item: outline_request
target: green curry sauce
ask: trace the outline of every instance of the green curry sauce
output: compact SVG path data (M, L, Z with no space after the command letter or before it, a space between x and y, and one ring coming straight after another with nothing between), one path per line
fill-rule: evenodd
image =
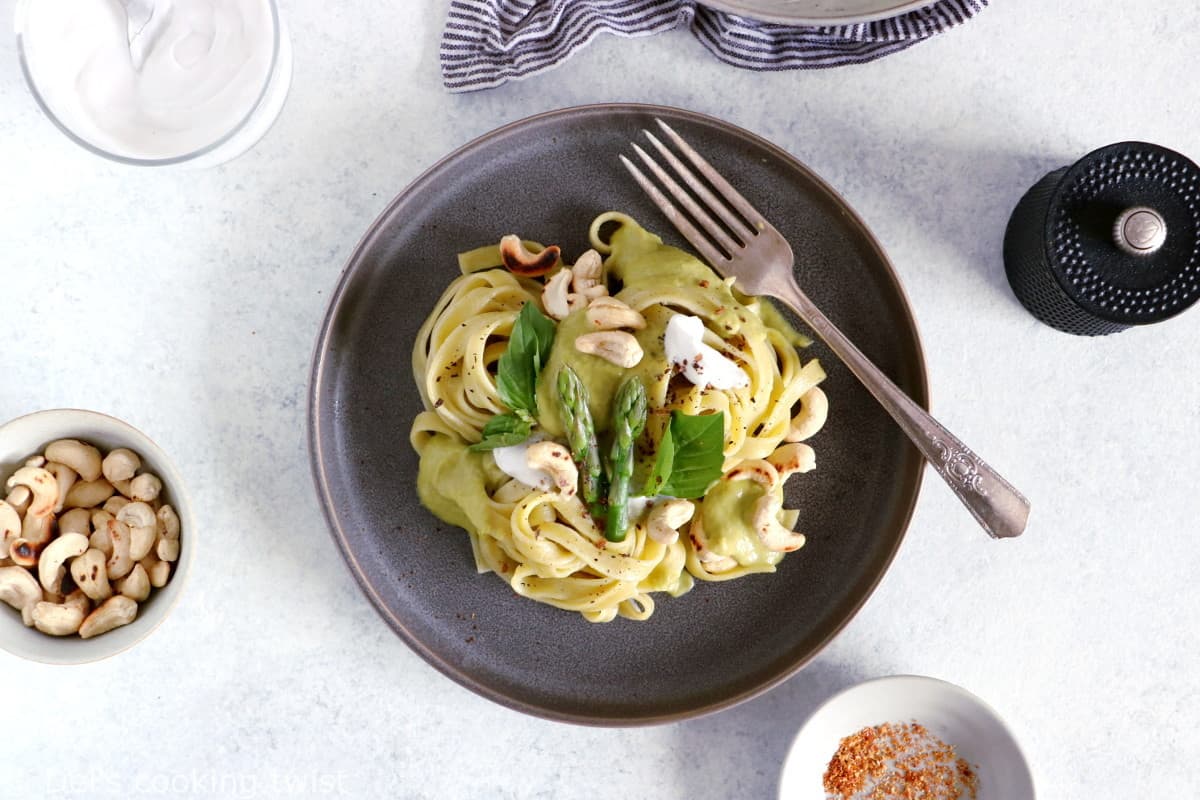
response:
M759 483L748 479L728 481L719 481L711 487L705 496L702 508L704 532L708 548L716 554L733 558L740 565L746 567L778 564L785 554L768 550L753 528L752 521L756 503L764 496L765 490Z

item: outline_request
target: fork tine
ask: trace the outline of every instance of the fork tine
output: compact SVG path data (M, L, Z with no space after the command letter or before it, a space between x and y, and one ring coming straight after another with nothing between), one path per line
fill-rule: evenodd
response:
M742 246L730 237L711 216L706 209L701 206L652 158L634 142L633 148L640 158L665 188L707 232L710 237L731 257Z
M714 266L718 267L728 261L727 257L703 234L689 220L635 164L623 155L618 155L623 164L655 204L688 241Z
M677 133L661 119L655 118L657 123L680 150L696 168L723 196L726 202L734 206L756 229L768 225L760 213L719 173Z
M743 243L747 243L755 234L738 216L730 211L727 205L696 177L692 169L681 162L677 156L656 137L648 131L642 131L674 170L708 207L716 213L726 225Z

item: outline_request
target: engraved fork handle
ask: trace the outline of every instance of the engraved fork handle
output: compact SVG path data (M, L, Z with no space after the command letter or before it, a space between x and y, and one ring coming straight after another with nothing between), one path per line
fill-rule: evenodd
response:
M852 343L809 299L790 277L785 281L778 281L770 293L788 305L811 326L895 420L925 458L946 482L989 535L994 538L1017 537L1024 531L1031 506L1025 497L901 390Z

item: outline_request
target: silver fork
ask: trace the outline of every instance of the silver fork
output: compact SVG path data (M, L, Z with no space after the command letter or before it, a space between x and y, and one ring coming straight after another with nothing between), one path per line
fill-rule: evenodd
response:
M636 143L632 147L650 171L699 226L703 232L630 160L621 154L621 160L648 195L687 240L725 277L735 277L739 289L748 294L773 296L793 309L852 371L903 430L992 538L1018 537L1025 529L1030 507L1025 497L903 392L862 353L801 291L794 277L794 255L786 239L702 157L662 120L655 120L691 165L691 169L649 131L643 131L655 148L707 209ZM694 173L692 167L716 190L715 194Z

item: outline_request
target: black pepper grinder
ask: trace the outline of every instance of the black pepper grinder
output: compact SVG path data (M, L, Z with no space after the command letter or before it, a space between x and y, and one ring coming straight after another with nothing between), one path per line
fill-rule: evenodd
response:
M1122 142L1093 151L1074 164L1049 173L1025 194L1011 216L1003 245L1006 274L1017 298L1035 317L1056 328L1076 335L1107 335L1133 326L1156 323L1182 312L1200 299L1200 168L1185 156L1161 146L1142 142Z

